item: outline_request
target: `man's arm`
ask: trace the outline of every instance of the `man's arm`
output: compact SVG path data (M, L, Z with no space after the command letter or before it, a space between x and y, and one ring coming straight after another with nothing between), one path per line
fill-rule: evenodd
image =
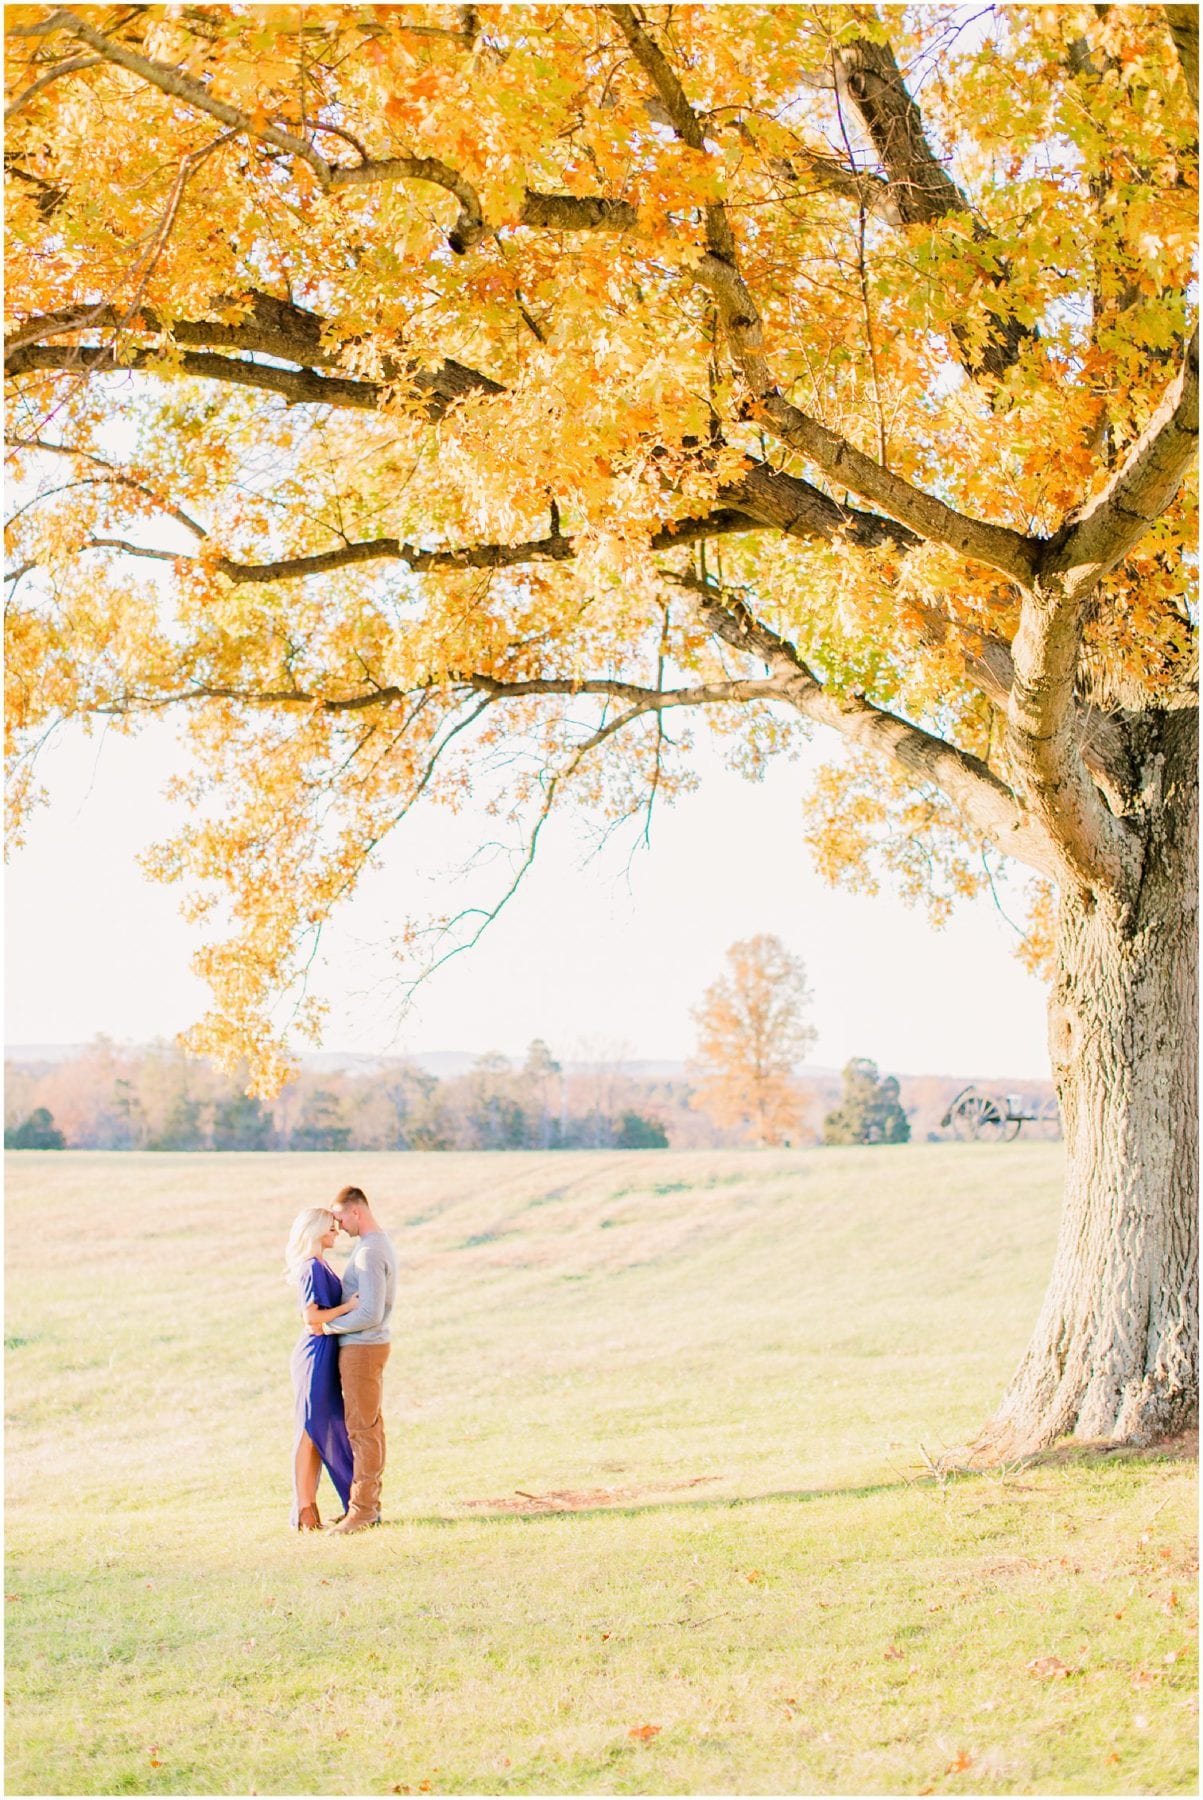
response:
M382 1248L378 1251L370 1245L365 1245L362 1263L358 1265L359 1281L358 1304L353 1311L327 1323L326 1334L333 1335L377 1328L383 1319L386 1293L386 1260Z

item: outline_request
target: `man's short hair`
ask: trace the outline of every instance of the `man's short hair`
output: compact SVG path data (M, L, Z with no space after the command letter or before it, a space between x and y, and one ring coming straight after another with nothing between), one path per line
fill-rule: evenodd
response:
M335 1209L341 1208L349 1205L367 1205L367 1198L364 1192L358 1187L353 1185L343 1186L336 1196L332 1204Z

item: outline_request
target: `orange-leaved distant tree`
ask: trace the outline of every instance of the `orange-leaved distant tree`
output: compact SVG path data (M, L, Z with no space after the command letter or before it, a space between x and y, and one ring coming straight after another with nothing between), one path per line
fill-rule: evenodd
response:
M155 863L201 909L226 895L234 927L199 958L215 1000L192 1046L249 1061L264 1092L284 1074L281 997L302 984L324 922L412 807L483 795L516 833L513 874L475 910L441 922L443 952L475 934L529 865L544 821L563 801L644 824L653 801L693 779L683 719L714 730L751 774L816 724L842 738L850 758L821 783L810 834L829 875L871 882L882 865L939 905L985 881L990 855L1026 865L1057 898L1049 1027L1067 1142L1066 1204L1052 1285L1029 1350L987 1437L1002 1453L1059 1435L1144 1439L1197 1418L1195 960L1197 770L1191 597L1197 378L1192 279L1197 185L1197 11L1187 6L888 9L849 6L11 7L7 10L8 450L15 479L7 610L14 815L34 797L34 751L58 718L186 718L194 749L196 816Z
M695 1102L721 1126L746 1126L755 1143L780 1146L795 1134L806 1109L793 1072L815 1040L816 1032L804 1016L811 1001L803 963L773 934L760 934L733 944L726 954L727 971L710 985L692 1016L697 1027L696 1065L700 1076Z

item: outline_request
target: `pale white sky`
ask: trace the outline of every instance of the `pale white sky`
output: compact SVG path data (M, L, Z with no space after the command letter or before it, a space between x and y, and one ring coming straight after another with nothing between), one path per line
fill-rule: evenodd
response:
M328 929L320 991L335 999L322 1047L340 1051L498 1051L519 1057L532 1037L543 1036L560 1059L619 1050L630 1058L685 1059L694 1043L689 1011L721 968L727 946L757 932L775 932L807 965L818 1037L810 1062L833 1067L864 1054L892 1072L1046 1077L1045 991L1013 957L1015 935L988 898L965 904L943 932L886 892L873 899L831 890L815 874L802 841L801 798L808 768L834 754L834 739L819 737L801 761L774 766L760 784L749 784L706 758L702 790L659 812L651 849L638 854L627 873L629 841L586 862L591 842L570 818L549 823L535 870L479 944L437 973L406 1020L397 1020L387 939L404 914L447 904L445 884L463 840L438 812L411 816L388 846L384 867ZM101 1032L132 1043L175 1034L203 1011L206 990L187 965L199 935L178 916L178 891L145 880L134 860L138 851L168 830L176 814L160 795L177 757L171 729L159 723L132 739L93 737L65 727L46 750L42 774L52 802L37 815L7 874L7 1043L80 1043Z

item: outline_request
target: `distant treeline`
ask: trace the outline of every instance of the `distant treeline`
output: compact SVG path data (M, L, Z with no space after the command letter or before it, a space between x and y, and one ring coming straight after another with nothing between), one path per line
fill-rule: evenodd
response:
M667 1147L670 1142L704 1145L736 1140L736 1134L717 1132L689 1107L684 1083L637 1081L610 1063L564 1071L541 1041L534 1042L520 1066L499 1055L485 1055L465 1074L440 1080L410 1060L385 1058L365 1069L306 1069L269 1103L245 1094L245 1078L224 1072L167 1044L128 1049L101 1037L80 1054L58 1062L6 1063L5 1146L166 1151L260 1151L439 1150Z
M247 1097L244 1080L164 1043L127 1048L100 1037L84 1051L60 1061L7 1061L4 1136L7 1147L164 1151L328 1151L680 1148L734 1147L750 1141L743 1129L717 1126L697 1105L698 1087L692 1079L638 1077L612 1061L560 1066L542 1041L535 1040L522 1063L497 1055L482 1056L468 1072L441 1079L404 1058L383 1058L364 1067L337 1069L306 1067L270 1102ZM967 1082L965 1077L900 1077L899 1096L915 1143L937 1136L948 1101ZM843 1098L840 1076L800 1075L806 1118L795 1139L798 1145L819 1143L825 1117ZM1052 1092L1048 1084L1026 1083L1026 1091L1037 1098Z

